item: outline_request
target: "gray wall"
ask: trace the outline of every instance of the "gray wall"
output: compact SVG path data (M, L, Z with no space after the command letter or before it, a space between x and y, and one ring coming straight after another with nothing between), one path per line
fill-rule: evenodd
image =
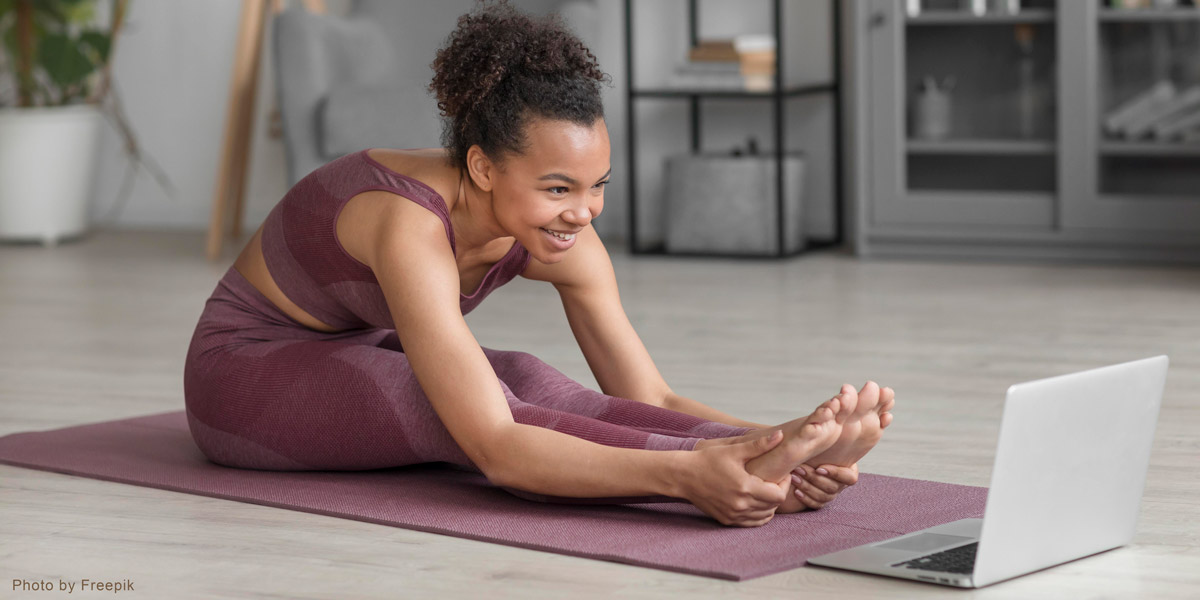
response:
M113 70L128 118L145 153L160 166L177 188L177 195L171 199L144 168L133 179L131 192L118 214L113 211L130 162L122 153L120 137L110 127L103 136L91 210L93 222L116 215L115 228L205 230L208 225L221 145L241 2L234 0L212 0L201 3L176 0L131 3L125 29L116 49ZM268 137L268 117L274 105L273 74L270 56L272 30L268 29L263 48L246 190L245 229L254 230L286 190L283 140ZM404 1L412 16L396 24L396 37L414 49L401 67L414 86L426 86L435 49L453 27L457 16L470 8L471 0ZM617 83L624 81L621 38L594 34L593 50ZM621 87L605 90L616 165L623 159L624 127ZM604 32L621 32L620 0L600 0L597 18ZM607 211L597 228L621 224L622 186L613 186L607 201L618 209ZM560 4L558 0L516 0L518 7L541 14ZM348 0L328 0L329 12L342 15L351 8Z
M228 97L228 88L241 3L236 0L213 0L201 3L176 0L132 3L126 29L117 46L113 72L128 115L145 151L164 169L179 190L176 199L168 198L143 169L115 227L204 230L208 225ZM624 79L623 0L595 0L597 32L580 32L614 82L604 93L613 152L614 184L607 191L605 212L594 224L605 237L622 237L627 229ZM267 119L274 104L270 31L264 43L246 194L245 228L252 232L286 191L283 141L269 137ZM398 45L413 47L401 70L414 86L426 86L435 49L453 27L456 17L471 7L471 0L404 1L406 17L393 25ZM641 0L635 1L636 59L639 81L651 81L656 69L670 68L686 52L686 31L681 28L684 0ZM811 81L828 79L828 0L789 2L789 29L794 59L788 78ZM686 127L667 127L672 124L687 125L678 105L657 107L646 100L649 119L643 116L638 125L653 123L663 128L644 138L639 163L642 199L661 197L660 160L653 152L655 144L672 147L681 140L686 148ZM771 136L758 104L727 103L706 112L706 145L719 150L744 139L744 131L753 131L768 149ZM742 32L767 32L769 3L701 0L701 34L714 37ZM116 133L108 130L103 140L92 211L95 218L109 214L127 167ZM831 125L829 103L805 100L793 103L789 138L793 144L826 145ZM530 12L543 13L561 4L561 0L517 0L513 3ZM329 0L330 13L344 13L351 7L347 0ZM823 218L816 213L810 224Z

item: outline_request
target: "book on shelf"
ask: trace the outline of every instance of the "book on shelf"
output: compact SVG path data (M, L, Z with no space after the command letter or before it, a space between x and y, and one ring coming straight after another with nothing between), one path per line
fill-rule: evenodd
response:
M1177 115L1195 110L1200 110L1200 84L1177 94L1170 100L1138 115L1125 124L1122 130L1125 136L1130 139L1136 139L1153 133L1153 129L1156 124L1165 120L1174 119Z
M1153 129L1153 136L1157 139L1166 141L1174 138L1181 137L1189 131L1200 128L1200 102L1189 111L1181 111L1172 118L1165 119L1156 123Z
M733 40L729 39L721 40L699 40L696 46L689 49L688 60L693 63L708 62L723 63L721 62L737 63L739 59Z
M769 91L774 88L775 44L773 37L768 35L741 35L732 39L712 40L702 40L688 50L688 61L678 66L669 78L670 87L692 89L751 91Z
M1176 91L1174 84L1166 79L1158 82L1143 92L1136 95L1107 114L1104 119L1104 131L1110 135L1121 135L1122 131L1127 124L1139 116L1155 110L1175 97Z

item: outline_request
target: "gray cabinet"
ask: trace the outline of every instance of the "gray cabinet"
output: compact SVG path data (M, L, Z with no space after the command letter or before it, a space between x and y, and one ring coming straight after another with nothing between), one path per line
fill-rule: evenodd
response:
M971 14L968 2L925 0L916 11L900 0L864 0L845 4L849 91L849 162L855 181L847 189L855 205L856 246L863 255L933 255L1200 261L1200 124L1159 136L1152 127L1105 127L1118 110L1167 86L1173 95L1156 99L1184 104L1188 93L1200 94L1200 7L1188 4L1172 9L1114 9L1102 0L1024 0L1016 12ZM1155 113L1125 110L1126 120ZM1187 125L1184 107L1174 120Z

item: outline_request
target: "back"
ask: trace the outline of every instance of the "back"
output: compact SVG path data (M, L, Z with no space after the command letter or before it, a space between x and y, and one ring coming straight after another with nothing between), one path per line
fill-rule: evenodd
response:
M1134 534L1169 359L1164 355L1067 375L1013 385L1008 391L974 572L974 583L978 587L1126 544Z
M274 281L291 301L322 322L341 330L370 327L394 329L391 313L377 279L371 268L348 253L337 238L336 223L341 210L351 198L366 191L383 190L397 194L433 212L442 220L452 251L457 252L446 201L432 188L413 178L393 171L371 158L367 149L336 159L311 172L290 189L269 214L263 226L261 243L264 262ZM460 309L465 316L494 290L512 279L525 268L531 257L517 241L508 254L489 271L477 290L469 296L460 294Z

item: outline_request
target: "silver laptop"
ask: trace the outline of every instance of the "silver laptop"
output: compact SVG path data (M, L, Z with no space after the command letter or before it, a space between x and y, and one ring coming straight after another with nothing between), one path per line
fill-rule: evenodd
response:
M1127 544L1134 535L1169 358L1160 356L1014 385L1008 389L984 518L960 520L891 539L809 559L810 564L961 587L981 587Z

